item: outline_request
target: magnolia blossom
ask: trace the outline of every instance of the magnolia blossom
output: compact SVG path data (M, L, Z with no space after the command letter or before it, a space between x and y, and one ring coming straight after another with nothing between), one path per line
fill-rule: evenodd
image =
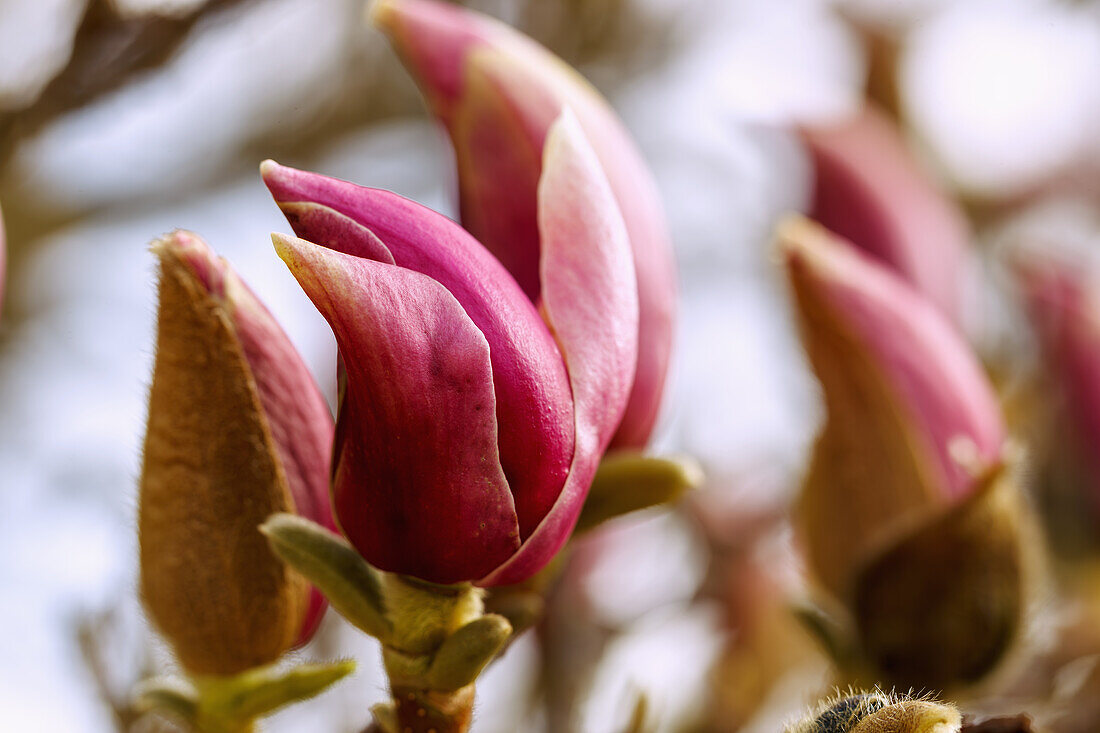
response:
M152 619L171 642L184 666L194 674L233 674L273 660L312 635L325 608L324 598L274 556L257 528L273 512L295 512L334 529L328 486L334 420L309 371L273 317L227 264L196 236L180 230L153 244L161 270L157 345L139 497L139 525L142 597Z
M540 269L547 243L540 224L537 190L544 162L542 152L549 128L565 106L573 110L608 179L625 222L633 257L639 304L637 366L629 402L611 445L615 447L643 447L649 439L658 413L669 362L676 297L676 269L661 203L653 178L626 129L605 100L572 68L524 35L488 17L435 0L379 0L371 11L376 24L386 33L421 88L433 112L447 128L455 148L462 224L502 262L531 300L538 303L543 285Z
M803 128L802 135L812 159L814 170L813 197L809 216L895 271L954 321L960 319L960 293L969 237L967 222L961 210L941 190L913 156L900 132L884 114L869 106L847 119L834 124Z
M263 178L300 239L275 235L277 250L335 332L346 374L338 416L333 470L334 507L341 529L358 551L375 567L440 583L475 581L483 585L513 583L532 575L549 561L571 533L599 461L623 415L638 359L638 298L627 232L610 186L576 119L566 112L547 133L537 197L540 246L538 307L496 258L465 230L441 215L398 196L266 162L262 167Z

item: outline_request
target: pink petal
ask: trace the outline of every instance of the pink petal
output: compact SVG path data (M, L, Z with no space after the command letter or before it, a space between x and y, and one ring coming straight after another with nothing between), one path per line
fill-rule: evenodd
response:
M938 187L913 156L903 138L887 117L870 106L839 125L804 129L803 135L813 159L815 170L814 198L810 216L894 269L954 320L959 320L961 278L970 235L963 213Z
M312 375L285 333L267 309L222 258L218 257L204 241L186 231L176 231L164 246L172 246L213 298L224 305L251 371L274 444L278 451L296 513L335 530L329 487L334 425L332 414ZM311 637L326 607L323 596L314 588L299 643L303 643Z
M430 276L454 295L490 344L500 435L501 462L515 497L522 536L527 537L542 518L565 481L573 455L573 407L566 370L560 352L535 309L503 267L461 227L440 214L390 192L360 187L343 181L292 169L268 161L262 166L263 178L299 236L348 254L387 261ZM380 246L391 256L384 258L376 253Z
M1030 312L1070 416L1076 429L1082 455L1090 462L1096 494L1094 498L1100 506L1100 420L1100 298L1093 282L1095 275L1085 266L1052 256L1026 255L1017 264L1017 274Z
M345 254L298 239L274 235L277 250L335 332L347 369L346 392L341 403L333 490L336 512L344 533L369 562L384 570L406 574L441 584L477 578L508 558L519 545L519 528L508 483L501 468L497 446L497 424L489 344L454 296L427 275Z
M566 106L574 110L605 171L625 221L633 251L640 303L638 364L630 401L613 444L617 447L642 447L647 441L657 417L669 362L677 290L675 262L658 192L653 178L630 136L606 101L573 69L527 37L490 18L446 4L424 0L389 0L375 4L374 20L389 36L438 116L447 125L456 149L463 224L507 266L531 299L539 298L539 240L536 187L541 169L541 153L548 128Z
M923 445L933 480L947 498L962 498L974 485L974 472L1001 460L1007 433L994 392L977 359L942 313L903 279L854 246L819 227L801 223L796 236L784 236L788 264L809 307L818 307L823 315L821 323L832 323L852 340L854 348L865 350L869 363L895 391L896 405L910 421L912 435ZM962 465L959 461L960 438L967 444L977 465Z
M576 410L576 452L567 482L547 516L513 558L480 582L486 586L516 583L544 566L566 541L574 526L599 461L613 435L629 397L636 359L638 306L629 240L610 186L575 117L567 110L548 132L539 192L539 213L542 247L543 309L565 357Z

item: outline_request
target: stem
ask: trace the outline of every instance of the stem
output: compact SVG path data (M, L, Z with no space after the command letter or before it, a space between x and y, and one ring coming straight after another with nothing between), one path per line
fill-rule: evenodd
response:
M398 733L465 733L470 726L475 688L472 683L457 690L432 689L428 679L428 672L435 655L445 640L463 626L483 616L482 591L469 584L442 586L398 575L387 575L385 591L389 613L394 631L383 648L383 659L390 682L398 725Z
M465 733L470 725L475 694L474 685L471 684L455 692L446 692L396 687L392 689L400 733Z

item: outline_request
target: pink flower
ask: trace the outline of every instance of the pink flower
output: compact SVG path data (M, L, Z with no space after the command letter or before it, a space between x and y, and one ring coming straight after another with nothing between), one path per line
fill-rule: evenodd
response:
M574 111L606 174L625 222L632 250L639 302L638 361L630 399L611 446L621 448L645 446L658 414L669 362L676 297L676 270L658 191L649 171L625 128L601 95L569 66L527 37L490 18L446 3L429 0L381 0L373 5L372 18L387 35L420 86L431 108L448 130L456 152L462 224L502 262L532 301L538 303L542 285L539 269L545 243L540 236L536 190L543 162L542 152L549 127L565 106Z
M232 674L269 662L312 635L326 606L323 597L273 555L257 527L273 512L295 512L335 530L328 488L334 420L310 373L277 322L229 266L195 235L179 230L152 245L161 265L157 350L144 452L139 509L142 596L152 617L175 648L182 663L193 673Z
M548 132L538 190L540 300L538 309L491 253L451 220L398 196L265 162L263 178L301 240L275 234L276 248L335 332L347 374L337 422L333 484L334 506L342 530L359 552L376 567L440 583L475 581L482 585L513 583L532 575L550 560L571 533L599 460L622 418L637 362L638 296L625 227L606 178L576 119L567 113Z
M967 222L958 207L940 190L911 153L901 135L888 118L872 107L867 107L852 117L836 125L803 128L802 135L812 157L815 177L810 217L849 241L898 273L955 322L960 319L960 293L969 237Z

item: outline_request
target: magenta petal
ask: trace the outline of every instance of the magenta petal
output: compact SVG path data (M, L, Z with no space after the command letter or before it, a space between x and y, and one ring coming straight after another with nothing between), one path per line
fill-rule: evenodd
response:
M546 517L513 558L481 582L485 586L518 582L544 565L560 549L572 531L601 456L617 428L630 395L638 347L638 302L632 255L625 225L607 180L575 117L567 109L548 131L539 191L539 220L543 255L541 264L543 309L565 357L574 399L576 427L576 452L567 482Z
M560 59L518 31L485 15L436 0L387 0L376 2L372 15L376 24L387 34L439 118L447 126L455 146L463 225L506 265L526 292L537 298L538 282L537 180L546 132L566 105L574 111L603 166L622 213L633 249L640 307L638 367L629 404L613 442L614 447L642 447L647 442L659 410L671 349L677 288L676 268L660 199L654 179L630 135L607 102L585 79Z
M309 232L308 241L348 254L373 260L387 264L396 264L393 255L382 241L370 230L348 217L326 206L309 202L280 203L280 209L296 232Z
M344 533L369 562L384 570L406 574L439 583L452 583L480 577L511 555L519 545L519 531L513 501L498 456L495 399L488 343L456 299L434 280L420 273L347 255L299 239L273 235L278 251L334 331L347 369L346 391L340 407L333 489L336 513Z
M527 537L541 520L564 483L573 455L573 404L567 375L560 352L535 308L501 264L461 227L438 213L395 194L289 168L267 161L261 168L264 180L299 236L352 255L371 257L360 238L345 240L333 233L349 231L348 220L383 244L397 266L424 273L444 286L459 302L490 344L500 435L501 462L516 499L522 537ZM291 216L302 210L300 202L309 202L310 217ZM540 497L533 502L524 497Z
M883 114L869 107L841 124L804 129L803 135L815 164L815 183L811 217L892 268L939 307L951 319L958 321L963 270L969 235L965 217L958 207L940 190L911 153L900 133Z

